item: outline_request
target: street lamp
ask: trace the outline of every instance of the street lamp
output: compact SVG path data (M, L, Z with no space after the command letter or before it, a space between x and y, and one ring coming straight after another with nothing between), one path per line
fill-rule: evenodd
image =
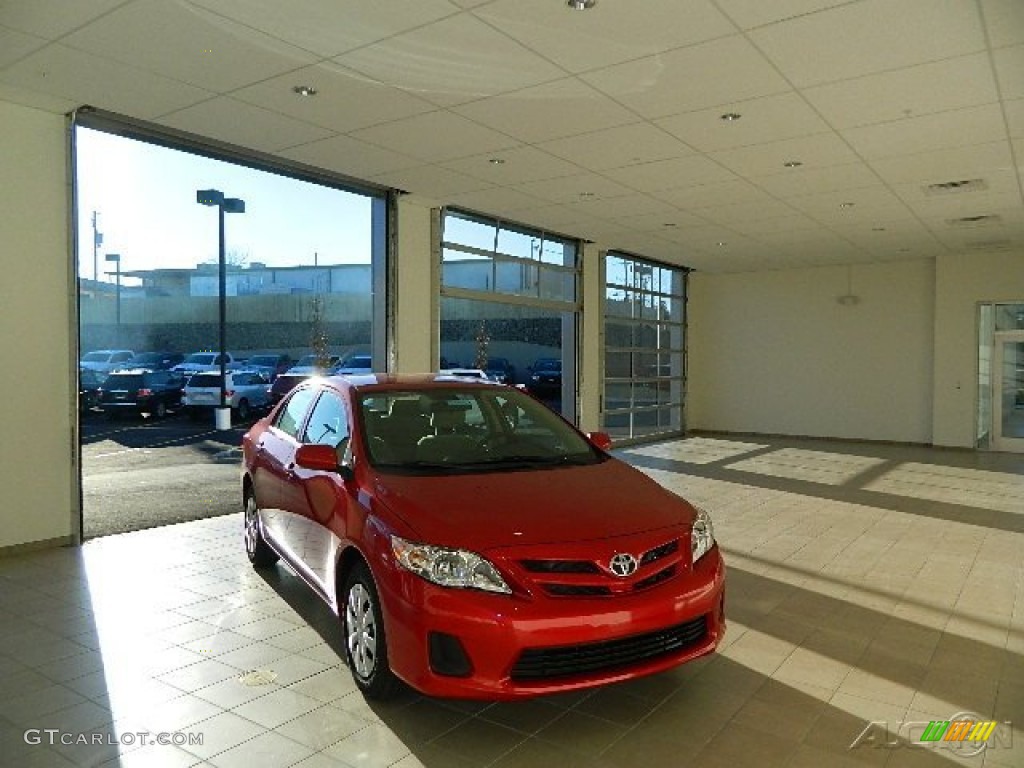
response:
M220 405L215 418L215 426L219 429L230 429L230 409L227 403L226 387L226 277L225 238L224 213L245 213L245 202L237 198L226 198L221 191L215 189L197 190L196 197L197 203L208 206L217 206L219 214L219 346L220 370Z
M114 262L116 265L116 299L116 345L121 347L121 254L109 253L105 255L105 262Z

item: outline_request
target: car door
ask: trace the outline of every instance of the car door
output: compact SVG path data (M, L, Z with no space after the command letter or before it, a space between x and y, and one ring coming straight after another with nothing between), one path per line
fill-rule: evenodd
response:
M286 474L282 489L282 507L292 520L293 530L302 534L296 537L294 552L307 569L307 577L315 582L315 586L329 599L333 596L334 566L341 541L346 534L346 508L350 498L339 472L308 469L295 465ZM334 448L340 464L347 452L350 438L349 416L345 401L341 394L331 389L324 389L315 403L305 424L301 438L301 443L325 445Z
M277 543L282 550L291 551L293 536L290 517L282 508L282 487L286 475L294 465L295 452L299 444L298 439L316 392L313 388L306 387L292 391L287 400L277 412L271 424L256 437L252 447L254 454L250 475L252 480L257 505L261 510L266 535Z

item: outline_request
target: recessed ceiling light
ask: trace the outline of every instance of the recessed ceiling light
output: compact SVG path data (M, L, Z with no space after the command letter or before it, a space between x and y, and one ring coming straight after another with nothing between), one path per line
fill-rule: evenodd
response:
M506 163L506 160L502 158L489 158L489 163L493 165L502 165Z
M596 5L597 0L568 0L567 5L571 9L579 11L588 10L592 8Z
M886 231L886 227L875 227L871 229L873 230L871 231L877 232L881 232Z
M840 210L841 209L848 209L854 207L855 203L851 202L844 202L839 205Z
M311 86L305 85L295 85L292 90L295 94L306 97L317 95L317 89Z
M579 193L579 197L582 198L590 198L594 197L595 193L591 191L585 191Z
M663 224L663 227L669 228L673 228L677 227L677 223L668 222Z
M731 122L739 120L742 116L738 113L732 112L728 112L721 115L720 119L724 121Z
M728 244L724 241L719 241L715 244L719 247L724 247Z
M789 168L793 168L798 167L803 165L802 161L794 160L793 160L783 162L784 167Z

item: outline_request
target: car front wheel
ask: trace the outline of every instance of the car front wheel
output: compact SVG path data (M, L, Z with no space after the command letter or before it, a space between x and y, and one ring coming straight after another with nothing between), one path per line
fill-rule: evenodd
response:
M389 667L386 638L378 595L374 581L367 567L360 563L352 568L345 581L341 610L347 663L357 686L367 698L385 699L393 695L398 687L398 681Z
M247 399L243 399L238 403L237 410L238 418L243 421L249 418L250 412L250 407Z
M254 495L250 492L245 495L244 506L244 541L247 555L254 568L264 568L272 566L278 561L279 556L267 543L263 536L263 532L258 509Z

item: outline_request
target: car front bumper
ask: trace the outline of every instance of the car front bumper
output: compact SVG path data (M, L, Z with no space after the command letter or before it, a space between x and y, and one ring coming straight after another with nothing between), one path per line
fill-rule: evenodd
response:
M557 598L537 599L439 587L403 571L394 582L400 588L392 590L381 584L391 670L413 687L428 695L480 699L515 699L600 686L660 672L715 651L724 635L724 564L716 547L690 572L638 594L609 598Z

